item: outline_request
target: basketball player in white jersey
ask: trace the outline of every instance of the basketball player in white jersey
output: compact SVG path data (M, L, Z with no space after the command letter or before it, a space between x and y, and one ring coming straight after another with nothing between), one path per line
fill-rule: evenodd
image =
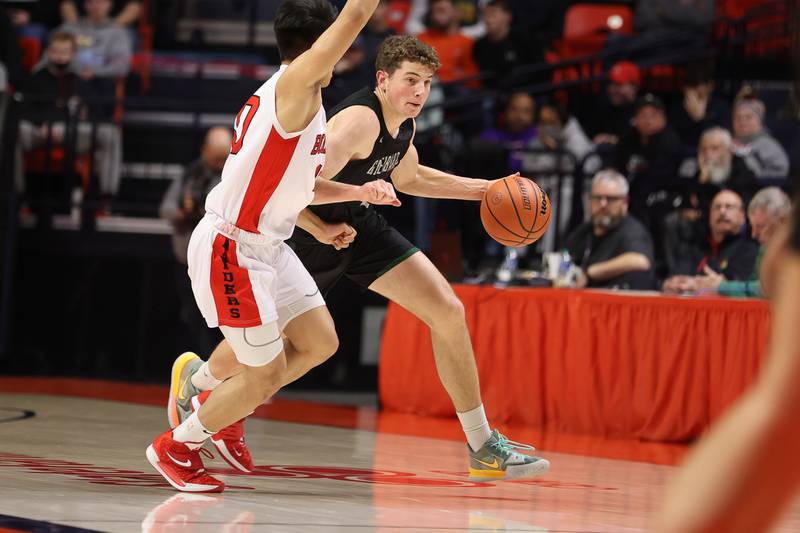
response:
M376 180L361 187L319 180L315 190L315 180L325 162L325 112L321 105L321 88L329 83L333 68L371 16L379 0L349 0L338 18L329 0L284 0L276 13L275 32L283 63L278 71L250 97L236 118L233 144L219 183L207 196L206 215L192 234L188 255L189 271L196 300L210 328L219 326L241 366L238 373L215 388L194 413L176 427L158 436L146 451L147 458L174 488L188 492L221 492L225 484L206 473L198 451L206 439L245 416L276 392L285 379L287 360L320 352L334 353L338 342L330 317L316 284L284 240L290 238L299 212L312 202L362 201L399 205L391 185ZM351 229L342 224L334 237L343 247L353 237ZM324 331L319 337L308 333Z
M343 277L382 295L413 313L430 326L435 359L440 378L453 403L467 440L470 478L478 480L499 480L539 475L549 469L549 460L519 451L534 449L511 441L489 426L482 402L478 374L462 305L449 284L428 258L372 209L357 202L344 202L306 209L300 216L291 244L324 294ZM489 181L458 176L420 165L414 145L415 119L428 98L431 81L439 64L436 51L413 37L389 37L380 47L377 62L377 87L364 87L333 108L328 125L328 155L321 177L357 186L375 178L390 178L398 189L409 194L424 197L482 200ZM205 364L191 352L180 357L189 359L183 367L183 377L173 373L172 388L187 398L238 372L238 363L224 340ZM242 436L242 424L238 422L214 442L224 458L239 470L247 471L250 467L234 456L249 457ZM359 235L345 251L327 245L329 233L342 221L355 228ZM305 353L287 373L287 383L296 379L324 360ZM169 410L181 418L192 411L187 401L171 399Z

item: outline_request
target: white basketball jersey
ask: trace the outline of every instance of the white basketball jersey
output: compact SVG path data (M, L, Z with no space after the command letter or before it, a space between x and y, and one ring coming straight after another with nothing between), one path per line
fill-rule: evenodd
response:
M267 239L284 240L291 236L298 214L312 201L315 179L325 162L325 134L326 116L322 106L306 128L300 132L287 133L279 123L275 108L275 86L288 66L284 65L250 97L235 119L232 148L224 166L221 182L208 194L205 210L218 216L228 225L234 225L238 231L264 235Z

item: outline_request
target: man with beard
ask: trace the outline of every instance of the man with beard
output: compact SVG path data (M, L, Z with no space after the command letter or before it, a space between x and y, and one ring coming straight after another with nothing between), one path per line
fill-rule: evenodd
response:
M582 270L583 275L578 277L578 284L582 286L644 290L651 289L655 286L652 267L653 263L653 246L651 237L645 227L637 220L628 214L628 183L624 176L613 170L604 170L595 175L592 181L590 200L591 219L579 227L567 238L566 247L574 261Z
M742 158L732 152L732 136L725 128L714 127L707 130L702 134L698 149L698 170L692 184L689 188L689 200L694 208L706 212L714 196L723 188L729 189L734 191L747 201L758 187L755 175Z
M734 191L726 189L719 192L712 201L709 217L710 231L704 242L696 243L688 253L679 258L670 277L664 283L663 288L665 292L681 293L692 291L694 286L694 276L704 274L708 268L730 280L746 280L750 278L754 270L758 247L755 242L742 233L745 222L745 214L741 197Z

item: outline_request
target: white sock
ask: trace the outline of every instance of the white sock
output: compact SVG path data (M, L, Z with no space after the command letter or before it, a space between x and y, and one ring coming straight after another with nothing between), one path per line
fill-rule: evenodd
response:
M491 436L491 432L482 403L476 408L469 411L457 413L470 447L474 451L480 449L483 445Z
M192 375L191 380L193 385L202 391L211 390L213 389L222 382L214 377L210 370L208 362L204 362L202 366Z
M174 440L185 444L191 449L196 449L201 447L206 439L214 434L214 432L208 431L199 420L197 412L194 412L182 423L173 429L172 434Z

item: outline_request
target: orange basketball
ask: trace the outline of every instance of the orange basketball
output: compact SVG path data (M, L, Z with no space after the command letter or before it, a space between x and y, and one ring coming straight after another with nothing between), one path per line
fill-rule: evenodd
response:
M508 246L522 246L531 244L540 238L546 231L549 225L551 214L549 197L534 181L518 176L512 176L493 182L487 190L481 204L480 210L482 223L488 234L499 243Z

